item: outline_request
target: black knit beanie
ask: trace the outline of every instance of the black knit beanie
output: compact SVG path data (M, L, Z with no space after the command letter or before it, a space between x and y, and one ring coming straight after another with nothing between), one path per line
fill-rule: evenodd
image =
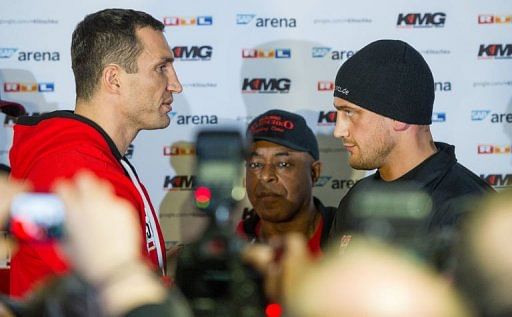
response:
M380 40L371 43L360 50L345 62L340 68L336 77L334 95L371 111L395 120L410 124L425 125L431 124L432 113L434 98L434 83L433 76L429 67L420 53L407 43L397 40Z

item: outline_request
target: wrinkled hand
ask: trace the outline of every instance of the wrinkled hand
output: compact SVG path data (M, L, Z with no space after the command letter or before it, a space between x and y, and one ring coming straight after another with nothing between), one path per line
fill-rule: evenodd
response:
M109 183L101 180L89 172L81 172L72 180L60 181L55 187L55 191L65 203L67 211L66 217L67 243L66 250L75 268L87 279L94 284L99 283L114 270L118 269L123 265L138 261L140 257L140 249L141 239L135 210L128 202L116 196L112 187Z
M294 233L269 241L269 245L258 244L256 245L251 245L243 252L242 256L245 261L255 267L264 277L265 285L265 293L270 300L277 302L285 303L292 289L305 273L313 265L313 257L308 248L305 238L300 234Z

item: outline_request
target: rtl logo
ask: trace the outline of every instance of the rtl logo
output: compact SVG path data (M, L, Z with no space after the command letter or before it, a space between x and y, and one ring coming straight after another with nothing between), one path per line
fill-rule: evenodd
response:
M186 61L209 60L211 59L213 47L211 46L206 45L202 46L175 46L172 50L175 58L179 60Z
M334 82L330 81L318 81L317 86L317 90L320 91L333 91L335 86Z
M291 49L283 49L279 48L281 49L242 49L242 58L248 58L252 59L259 58L291 58Z
M318 125L334 125L336 122L337 115L336 111L330 111L326 112L324 111L320 111L318 119Z
M497 15L483 14L478 16L478 24L512 24L512 15Z
M480 178L487 182L488 184L496 188L499 188L512 186L512 174L490 174L486 175L481 173Z
M171 156L190 155L195 155L196 151L194 147L192 146L183 146L174 145L170 146L164 146L163 151L163 155L166 156Z
M512 44L491 44L489 45L481 44L479 48L478 55L478 59L512 59Z
M4 82L4 92L9 93L23 93L44 92L54 92L55 88L53 83L22 83L8 82Z
M511 154L512 150L512 149L511 145L490 145L487 144L483 145L478 145L478 154Z
M184 17L173 16L169 17L164 17L163 20L163 24L166 26L208 26L213 24L213 17L211 16Z
M245 77L242 86L242 92L245 93L288 93L291 85L291 80L287 78L255 78L251 79Z
M173 177L169 176L165 177L163 186L164 190L173 191L188 191L192 190L195 186L196 181L196 177L193 175L177 175Z
M410 13L406 14L400 13L398 16L397 27L402 28L423 28L440 27L444 27L446 19L446 14L441 12L434 13L423 13L425 14L417 13Z

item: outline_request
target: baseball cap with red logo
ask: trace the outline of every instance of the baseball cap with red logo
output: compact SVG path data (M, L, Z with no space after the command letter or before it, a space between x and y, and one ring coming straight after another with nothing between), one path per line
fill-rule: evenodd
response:
M247 130L247 134L254 141L263 140L278 144L302 152L308 152L315 160L319 160L319 150L317 140L313 132L308 126L304 118L297 114L281 110L274 109L266 112L258 116L250 122Z

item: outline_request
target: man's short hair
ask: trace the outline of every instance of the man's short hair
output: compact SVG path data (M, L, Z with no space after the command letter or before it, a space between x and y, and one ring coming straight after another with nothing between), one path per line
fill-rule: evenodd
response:
M138 72L136 61L143 49L142 44L136 36L136 32L139 28L150 27L156 30L163 31L164 27L163 23L144 12L127 9L105 9L88 15L78 24L73 33L71 47L72 67L75 78L77 99L90 100L94 93L105 65L112 63L120 65L128 73L134 73Z

